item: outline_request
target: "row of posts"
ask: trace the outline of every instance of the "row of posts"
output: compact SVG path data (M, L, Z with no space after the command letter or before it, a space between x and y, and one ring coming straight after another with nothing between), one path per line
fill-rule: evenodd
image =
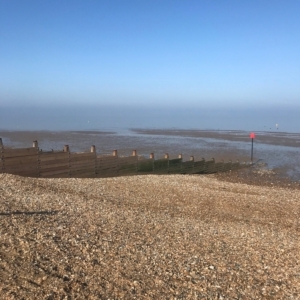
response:
M251 162L253 165L253 139L252 137L252 141L251 158ZM36 140L34 141L33 142L33 146L34 148L38 148L38 141ZM69 145L65 145L63 151L64 152L69 152ZM91 148L91 152L94 153L96 152L96 148L95 145L92 145ZM137 151L135 150L133 150L132 156L137 156ZM0 138L0 146L2 149L3 145L2 138ZM113 156L117 156L117 150L114 150L113 152ZM150 155L150 159L154 159L154 153L151 153ZM165 155L165 159L169 159L169 155L167 152ZM194 156L190 156L190 161L192 161L194 160ZM182 159L182 154L179 154L178 158L181 159Z
M70 145L65 145L63 149L63 152L68 152L70 151L69 146ZM96 146L92 144L90 152L95 153L96 151ZM33 141L33 146L34 148L38 148L38 141ZM118 156L118 151L116 150L114 150L112 155L114 156ZM137 156L137 150L133 150L132 155L133 156ZM150 153L150 159L154 159L154 153ZM170 154L166 153L164 158L167 159L169 159L169 155ZM190 156L190 161L194 161L194 156ZM180 159L182 159L182 154L179 154L178 157Z
M63 152L69 152L69 145L65 145L63 149ZM36 141L33 141L33 146L34 148L38 148L38 141L34 140ZM94 153L96 152L96 147L97 146L93 145L91 147L91 152ZM114 156L118 156L118 154L117 150L114 150L112 155ZM133 150L132 155L133 156L137 156L137 150ZM150 159L154 159L154 153L150 153ZM170 154L166 153L164 158L167 159L169 159L169 155ZM0 139L0 147L2 147L3 146L2 139L1 137ZM190 161L194 161L194 156L190 156ZM180 159L182 159L182 154L179 154L178 157ZM221 161L223 161L222 159ZM214 158L213 159L214 161Z

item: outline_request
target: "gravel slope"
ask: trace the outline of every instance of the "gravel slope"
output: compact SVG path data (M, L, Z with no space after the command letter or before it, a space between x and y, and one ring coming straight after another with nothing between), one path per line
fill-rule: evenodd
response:
M26 178L0 173L0 299L300 299L300 189L284 186L268 186L225 181L216 175L173 175L159 176L153 175L99 179L42 179Z

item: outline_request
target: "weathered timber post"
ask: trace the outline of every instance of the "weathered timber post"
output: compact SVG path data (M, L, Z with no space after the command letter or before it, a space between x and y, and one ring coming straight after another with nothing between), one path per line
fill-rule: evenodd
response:
M36 140L34 141L33 142L32 147L37 149L37 177L40 177L40 158L38 146L38 141Z
M4 171L4 167L3 152L3 147L2 138L0 138L0 173L3 173Z
M239 169L240 167L240 163L238 159L237 160L235 164L235 169Z
M97 173L97 158L96 151L96 147L97 146L93 145L91 147L91 153L94 153L94 168L95 166L94 171L96 175Z
M190 161L193 162L192 164L192 168L190 169L192 169L191 173L193 173L194 172L194 156L190 156Z
M222 166L220 168L220 172L223 172L224 170L224 161L222 158L221 161Z
M118 156L118 151L116 150L114 150L112 155L116 158L116 174L118 177L119 171Z
M71 177L71 167L70 156L70 152L69 145L65 145L63 149L63 153L64 152L68 154L68 168L69 172L67 173L69 173L69 177Z
M154 153L150 153L150 159L152 159L152 171L154 171L154 162L155 156L154 158Z
M212 162L213 162L211 169L211 173L213 173L217 172L215 158L212 158Z
M169 153L166 153L165 155L165 159L168 160L167 169L167 173L169 173Z
M182 173L182 162L183 156L184 155L180 154L178 155L178 159L182 160L181 161L180 166L180 173Z
M132 156L136 158L135 161L135 173L138 174L138 161L137 150L133 150L132 152Z
M230 167L230 172L232 169L232 161L233 160L229 159Z

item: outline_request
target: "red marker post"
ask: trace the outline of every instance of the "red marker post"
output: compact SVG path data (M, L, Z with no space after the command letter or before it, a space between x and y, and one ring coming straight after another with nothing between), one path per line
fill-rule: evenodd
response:
M252 140L251 155L251 161L253 164L253 146L255 135L256 134L252 132L251 134L250 132L250 137Z

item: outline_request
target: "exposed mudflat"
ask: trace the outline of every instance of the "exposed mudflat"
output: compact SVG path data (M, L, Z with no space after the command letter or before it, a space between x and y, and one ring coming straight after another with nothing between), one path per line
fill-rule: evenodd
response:
M249 140L249 136L248 132L243 131L239 130L195 130L187 129L189 130L177 129L133 129L133 131L140 134L157 135L163 135L183 137L209 138L226 140L233 141L245 141ZM265 131L263 132L257 132L255 135L255 141L261 143L266 144L287 146L294 147L300 147L300 134L298 133L278 132L274 131L270 132Z
M154 153L156 159L163 158L167 152L171 159L176 158L181 154L184 161L189 160L191 155L197 160L204 158L207 160L213 158L217 161L223 160L226 162L230 160L244 162L249 162L251 158L251 140L248 132L237 130L211 130L147 129L119 129L119 131L19 131L0 131L0 137L2 139L4 147L22 148L31 147L34 140L38 141L39 149L44 151L59 150L63 149L65 145L69 145L70 152L89 152L92 144L96 146L96 151L99 155L104 154L112 154L114 150L118 150L119 156L130 156L135 149L138 155L148 158L150 153ZM283 177L287 177L291 180L300 182L300 166L299 162L300 150L300 134L277 131L271 132L256 132L256 137L254 140L254 145L253 162L259 161L267 164L269 168L275 169Z

